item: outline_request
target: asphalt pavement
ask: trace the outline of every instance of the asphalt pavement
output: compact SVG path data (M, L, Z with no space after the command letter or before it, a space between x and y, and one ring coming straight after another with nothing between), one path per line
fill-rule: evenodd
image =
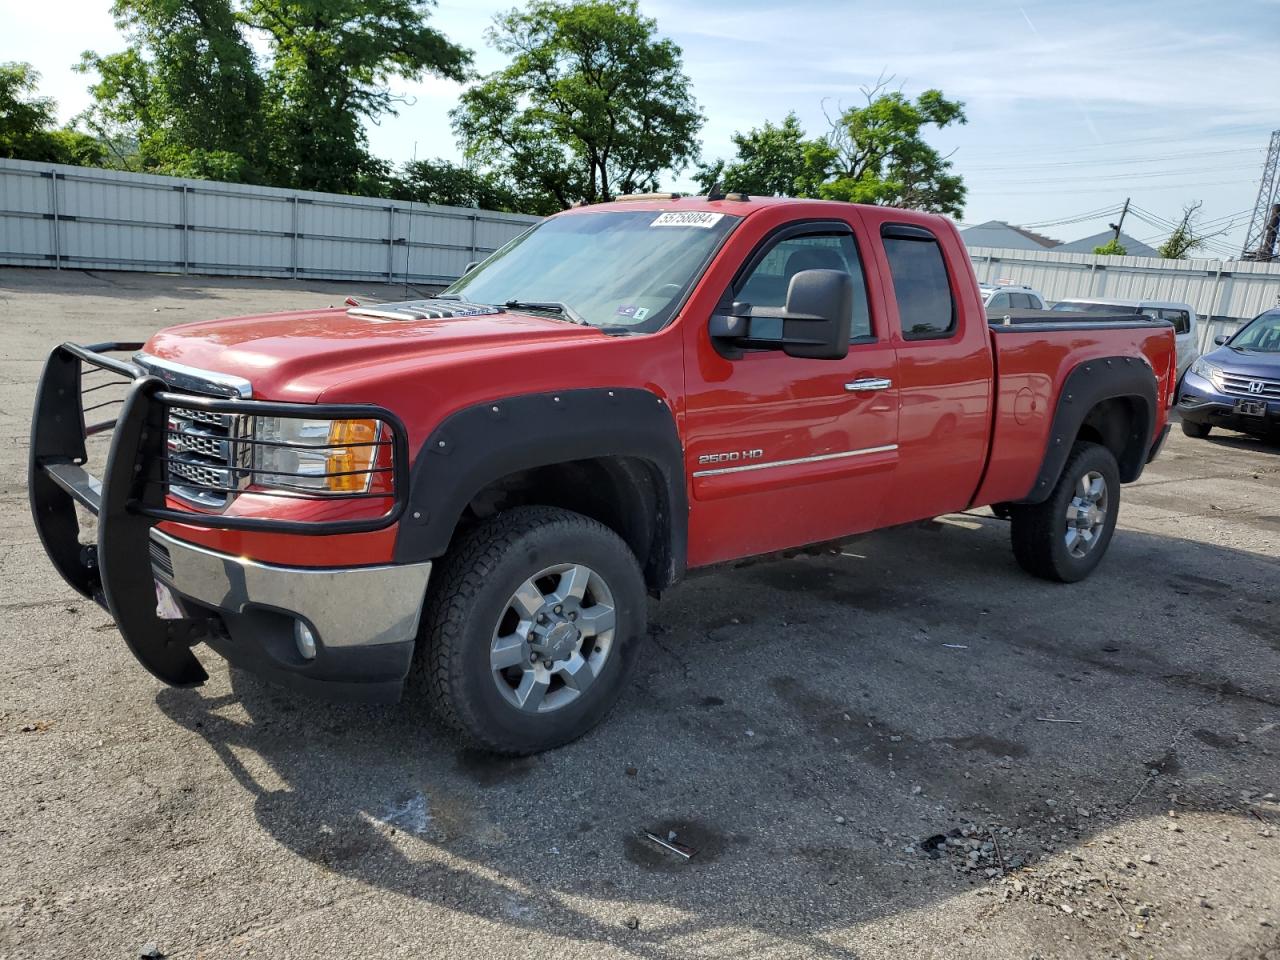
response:
M692 578L651 607L652 632L632 686L609 720L576 744L531 759L503 761L463 749L434 725L419 702L381 708L329 704L273 688L201 652L211 682L197 690L166 689L134 663L106 614L65 587L46 560L28 517L25 476L32 391L45 354L55 342L142 339L162 325L340 301L348 293L400 295L381 286L0 269L0 796L0 958L135 958L147 947L166 957L728 958L1280 958L1280 449L1224 432L1198 442L1176 433L1140 482L1124 490L1120 526L1105 562L1088 582L1065 587L1030 579L1012 561L1007 525L983 510L866 537L831 555L760 564ZM658 848L644 830L694 848L688 862Z

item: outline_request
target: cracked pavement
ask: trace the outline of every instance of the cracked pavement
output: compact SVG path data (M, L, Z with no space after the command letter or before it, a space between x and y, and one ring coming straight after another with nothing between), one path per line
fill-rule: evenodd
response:
M896 958L1280 957L1280 450L1230 433L1195 442L1175 431L1162 457L1124 495L1119 529L1104 564L1090 580L1070 587L1032 580L1013 563L1006 526L984 510L866 537L835 553L694 576L651 607L652 635L632 686L610 719L578 743L532 759L498 760L462 749L429 721L421 703L375 708L320 702L273 688L198 650L212 677L200 690L164 689L132 660L106 614L65 587L45 560L29 520L24 481L33 384L54 342L139 338L174 322L337 302L377 286L0 269L0 317L6 326L0 418L0 797L0 958L134 958L145 943L172 957ZM686 863L645 841L640 831L671 832L698 852Z

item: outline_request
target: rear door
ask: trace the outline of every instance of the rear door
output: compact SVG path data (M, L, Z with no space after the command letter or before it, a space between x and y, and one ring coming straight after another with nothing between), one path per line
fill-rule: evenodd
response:
M706 333L709 316L689 326L689 353L697 359L687 369L686 466L691 478L690 566L698 566L841 537L877 527L897 459L897 405L896 358L878 284L866 284L863 249L867 246L856 211L850 209L839 218L791 223L762 237L720 299L719 309L727 310L735 301L761 307L783 307L790 279L802 269L841 269L853 275L855 292L849 355L841 360L795 359L778 350L756 349L725 356ZM752 318L752 336L772 339L782 336L781 321Z
M863 214L868 221L877 220L876 252L881 261L898 362L899 462L881 517L882 525L906 522L964 509L975 492L985 466L990 434L993 397L993 364L989 332L968 256L955 231L905 221L901 213L885 209Z

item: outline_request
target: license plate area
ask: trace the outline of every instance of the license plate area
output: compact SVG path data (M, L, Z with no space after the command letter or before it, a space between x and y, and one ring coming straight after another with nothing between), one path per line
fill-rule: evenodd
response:
M1265 417L1267 412L1267 404L1265 400L1238 400L1235 405L1235 412L1240 415L1258 417Z

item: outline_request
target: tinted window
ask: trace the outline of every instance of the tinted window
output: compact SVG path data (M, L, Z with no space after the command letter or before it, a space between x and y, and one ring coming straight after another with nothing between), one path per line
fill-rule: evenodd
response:
M991 298L987 305L988 309L1001 309L1010 307L1010 295L1006 293L998 293Z
M833 269L849 273L854 279L853 313L850 336L851 341L872 337L872 330L864 278L857 250L852 236L848 234L811 234L790 237L777 241L763 256L736 291L735 300L757 307L780 308L784 306L791 279L799 271L813 269ZM757 317L752 319L750 327L752 337L778 340L782 335L782 319Z
M890 268L904 339L922 339L946 336L955 329L955 309L943 256L936 240L886 236L883 241Z
M1190 332L1190 317L1187 311L1179 310L1164 309L1160 311L1160 318L1173 323L1176 334L1186 334Z
M1260 315L1235 334L1230 341L1230 345L1235 349L1272 353L1280 353L1280 312L1270 311Z
M1016 293L1011 295L1012 306L1016 309L1035 309L1031 296L1027 294Z

